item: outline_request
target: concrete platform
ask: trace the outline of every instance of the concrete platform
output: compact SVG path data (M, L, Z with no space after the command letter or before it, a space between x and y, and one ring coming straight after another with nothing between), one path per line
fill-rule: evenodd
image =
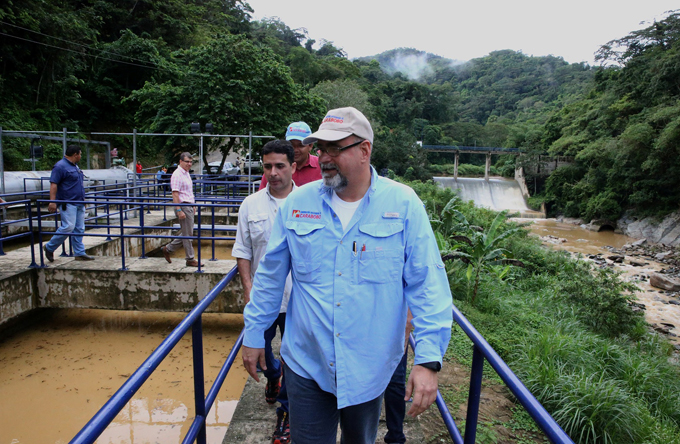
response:
M210 251L203 251L201 274L195 267L186 267L184 259L175 259L170 265L161 257L140 258L142 243L141 238L125 237L125 264L126 270L122 270L121 241L112 235L120 233L120 229L111 229L112 239L107 241L107 236L87 236L87 234L108 234L105 228L87 229L83 241L87 253L95 257L95 261L76 261L73 257L61 256L61 248L55 251L55 261L51 263L45 258L45 268L29 268L31 261L31 246L16 249L0 257L0 325L35 308L51 307L60 308L94 308L181 311L188 311L220 281L237 263L233 260L210 260ZM208 311L238 313L242 312L243 305L241 284L238 276L218 297ZM172 226L176 219L164 220L162 210L143 215L145 225L163 228L145 229L145 233L164 236L172 234ZM153 251L168 242L169 238L148 238L143 242L146 252ZM136 217L124 221L126 235L140 234L140 229L134 228L140 221ZM41 265L39 244L33 246L36 267Z

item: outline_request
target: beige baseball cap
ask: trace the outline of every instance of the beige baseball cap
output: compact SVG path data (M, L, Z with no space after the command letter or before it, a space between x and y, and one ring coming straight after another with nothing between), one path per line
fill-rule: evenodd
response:
M306 145L316 142L317 140L330 141L335 141L343 139L351 135L355 135L373 143L373 131L367 118L358 110L352 107L347 107L330 110L328 111L317 131L304 139L302 143Z

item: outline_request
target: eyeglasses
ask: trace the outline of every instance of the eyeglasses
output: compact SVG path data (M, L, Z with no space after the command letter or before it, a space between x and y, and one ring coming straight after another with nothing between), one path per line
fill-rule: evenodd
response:
M319 156L324 153L325 153L331 157L335 157L339 156L342 151L351 148L360 144L366 140L360 140L358 141L343 147L337 147L333 146L324 148L318 147L317 146L316 151Z
M193 163L193 160L181 160L184 162L191 164Z

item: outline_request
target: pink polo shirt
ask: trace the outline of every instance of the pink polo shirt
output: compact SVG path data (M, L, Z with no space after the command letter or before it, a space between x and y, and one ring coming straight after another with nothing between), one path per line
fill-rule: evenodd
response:
M301 186L307 183L322 179L318 157L310 154L307 161L302 166L298 166L292 176L293 181L295 182L296 186ZM268 182L266 178L263 174L259 190L265 188Z
M190 173L181 167L178 167L173 173L170 181L171 189L174 193L176 190L179 194L179 199L181 203L195 203Z

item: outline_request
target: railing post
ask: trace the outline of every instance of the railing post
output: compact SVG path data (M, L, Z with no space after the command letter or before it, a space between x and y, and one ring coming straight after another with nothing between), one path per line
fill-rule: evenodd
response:
M33 230L32 216L32 212L31 207L32 207L32 203L29 199L26 204L27 206L28 223L31 243L31 262L28 268L36 268L38 267L35 260L35 253L34 249L35 241Z
M211 211L211 225L212 229L211 233L212 241L212 257L211 261L216 261L215 254L215 210L214 201L212 202Z
M3 150L2 137L3 131L0 125L0 194L4 195L5 191L5 185L4 164L4 159ZM7 217L6 210L6 206L2 206L2 212L3 218L6 219Z
M140 202L140 209L139 213L140 217L140 222L141 242L141 259L145 259L148 257L145 255L145 251L144 222L144 213L143 208L144 204Z
M120 225L120 232L121 250L122 266L121 271L127 271L128 269L125 264L125 245L124 226L123 211L121 211L120 213L119 211Z
M4 241L2 239L2 225L0 222L0 256L5 255L3 248ZM4 214L5 206L5 205L2 205L3 212ZM5 221L7 217L3 217L1 221ZM9 225L8 227L8 235L9 233Z
M475 444L477 426L483 373L484 357L481 349L474 344L469 393L464 440L464 444Z
M106 204L107 230L107 236L106 241L112 241L111 232L110 209L110 203L109 199L110 199L107 192L106 200Z
M202 269L201 258L201 206L196 203L195 204L197 205L198 213L197 239L197 252L198 268L196 272L199 273L203 273Z
M42 217L40 207L40 201L36 200L37 211L38 231L38 235L40 258L40 268L45 268L43 249L42 229L41 222Z
M193 360L194 381L195 405L196 417L202 417L203 419L196 441L199 444L206 444L206 427L205 420L206 416L205 399L204 374L202 334L202 318L200 315L192 326L192 338Z
M129 187L126 186L125 195L127 203L128 202L130 202L130 194ZM128 210L128 206L124 206L122 207L126 209L124 211L123 209L124 215L124 220L128 220L128 216L127 214Z

